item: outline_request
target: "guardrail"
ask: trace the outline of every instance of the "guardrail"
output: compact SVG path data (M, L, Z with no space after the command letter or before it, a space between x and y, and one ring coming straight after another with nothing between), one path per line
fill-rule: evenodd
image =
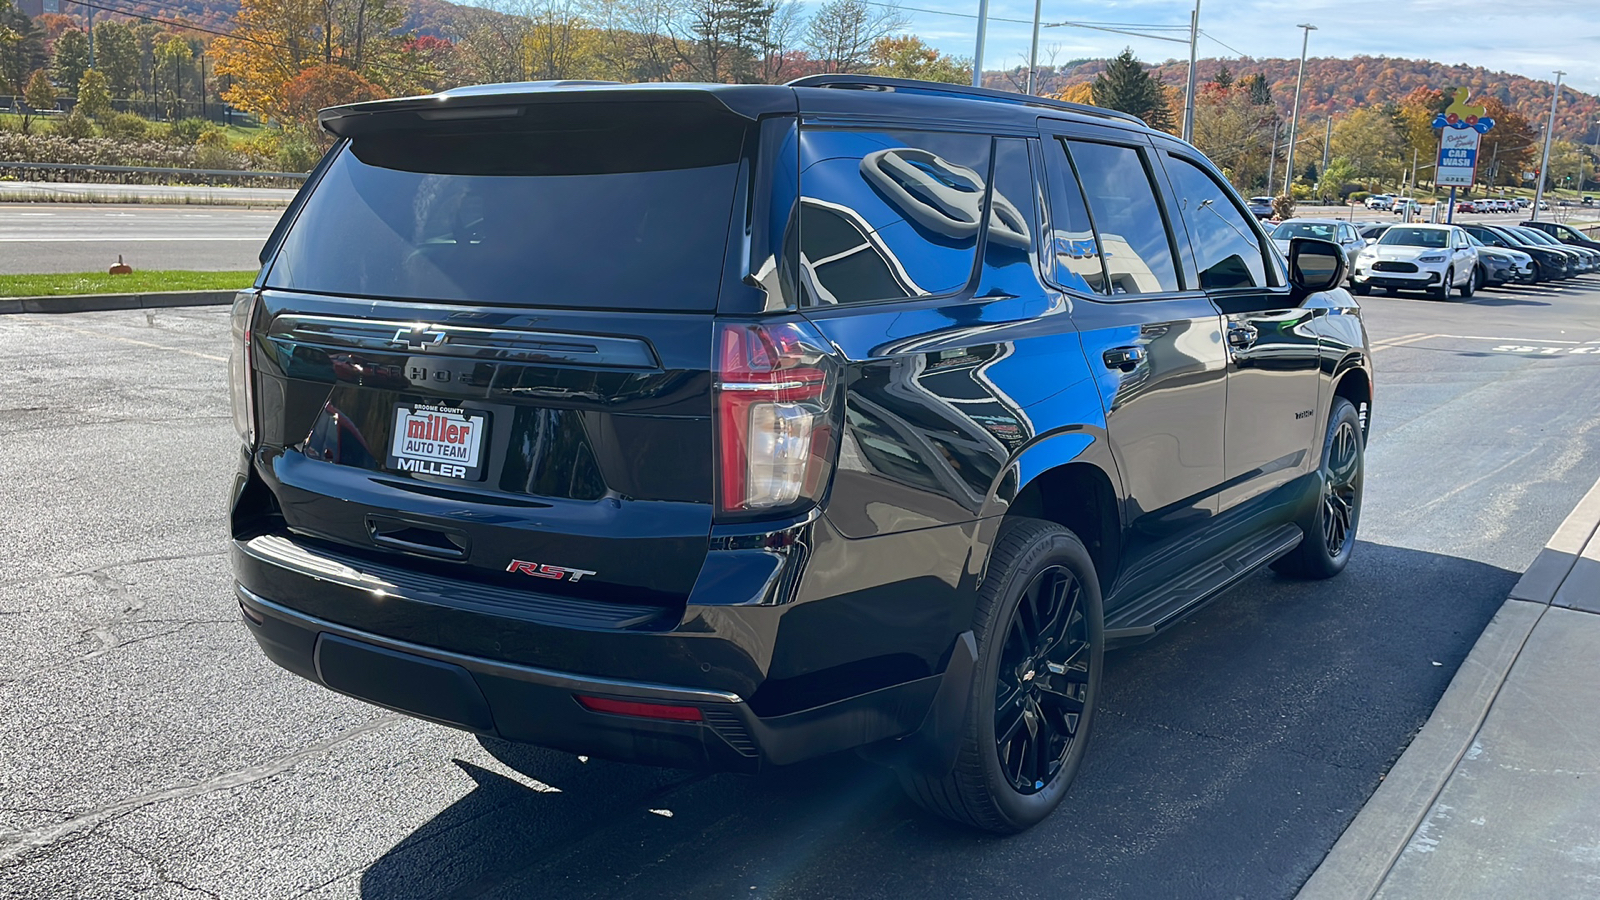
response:
M307 177L306 173L276 172L252 170L180 168L69 163L52 163L9 161L0 161L0 173L8 170L31 171L100 172L120 174L155 175L174 177L282 179L303 182Z

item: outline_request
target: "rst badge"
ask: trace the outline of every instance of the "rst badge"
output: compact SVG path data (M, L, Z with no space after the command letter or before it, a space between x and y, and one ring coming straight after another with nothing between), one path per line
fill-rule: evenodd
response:
M541 578L577 582L585 575L595 575L595 571L577 569L513 559L508 566L506 572L516 572Z
M488 422L487 413L426 404L401 404L396 409L388 463L390 470L439 476L465 480L481 480L483 473L483 444Z

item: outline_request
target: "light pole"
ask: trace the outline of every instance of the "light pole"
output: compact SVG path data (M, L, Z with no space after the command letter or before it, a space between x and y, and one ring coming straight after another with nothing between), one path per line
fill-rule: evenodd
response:
M1555 70L1556 78L1539 170L1537 175L1536 192L1531 216L1534 221L1540 220L1540 207L1543 201L1545 179L1548 173L1548 165L1554 127L1554 120L1559 99L1561 78L1566 72L1559 70Z
M1293 106L1286 161L1286 171L1284 185L1284 194L1289 196L1294 174L1294 154L1298 120L1298 111L1304 76L1309 36L1309 32L1317 27L1311 24L1303 24L1295 26L1304 29L1302 50Z
M1196 69L1198 28L1200 0L1196 0L1191 16L1190 41L1190 49L1185 106L1182 125L1182 140L1192 141L1194 116L1196 103L1195 98L1197 79Z
M1038 46L1041 23L1042 0L1035 0L1035 5L1027 84L1027 93L1031 95L1035 94Z
M973 61L973 71L972 86L977 87L982 87L982 63L986 34L986 26L989 0L980 0L979 4L975 51Z

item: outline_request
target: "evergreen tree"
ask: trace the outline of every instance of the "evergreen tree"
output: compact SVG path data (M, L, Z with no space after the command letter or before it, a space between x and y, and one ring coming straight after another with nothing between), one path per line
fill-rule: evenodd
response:
M54 59L52 65L52 76L58 84L69 88L77 85L89 67L89 43L86 33L80 30L73 29L63 32L56 40L54 46Z
M11 92L22 93L31 73L45 66L48 62L44 33L32 19L13 5L9 0L0 0L0 77Z
M1126 48L1123 52L1109 62L1105 71L1097 76L1092 86L1093 105L1129 113L1139 117L1156 130L1170 130L1171 110L1164 88L1133 55L1131 48Z
M1222 89L1226 90L1232 86L1235 81L1232 74L1225 63L1220 65L1219 69L1215 76L1211 79L1212 83L1217 85Z
M1251 102L1257 105L1267 105L1273 102L1270 88L1263 74L1256 73L1240 79L1240 84L1244 87Z
M1319 179L1318 165L1314 162L1309 162L1303 173L1303 180L1309 184L1316 184Z

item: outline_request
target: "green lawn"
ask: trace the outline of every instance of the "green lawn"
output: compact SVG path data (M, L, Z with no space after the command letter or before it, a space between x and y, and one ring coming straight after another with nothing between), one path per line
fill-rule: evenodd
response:
M153 271L114 276L103 273L33 274L14 274L0 275L0 297L25 297L82 294L110 294L189 290L220 290L241 289L250 285L257 273L253 270L220 272L200 271Z

